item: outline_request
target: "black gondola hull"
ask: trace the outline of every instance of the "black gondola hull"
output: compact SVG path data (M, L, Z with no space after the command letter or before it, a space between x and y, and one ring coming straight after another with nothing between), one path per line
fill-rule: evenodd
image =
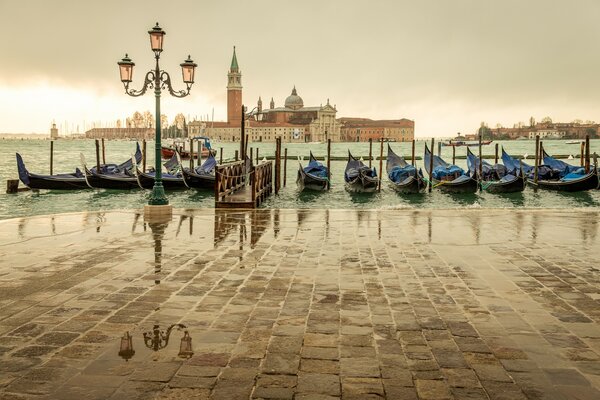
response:
M450 193L475 193L478 189L478 182L472 178L458 183L452 183L452 181L442 181L432 180L435 187L443 192Z
M29 183L22 182L31 189L39 190L37 189L50 190L73 190L90 189L86 182L85 178L62 178L38 176L34 174L29 174L28 177Z
M325 178L316 177L312 175L308 174L300 167L298 171L297 179L296 183L300 190L306 190L323 191L327 190L327 179Z
M378 182L377 178L371 178L362 176L358 176L353 179L346 182L345 186L346 190L352 193L371 193L377 191L378 186Z
M185 169L183 173L187 184L190 188L201 189L214 189L215 181L215 175L200 175L189 171L189 169Z
M413 194L422 192L426 186L425 182L419 177L412 176L407 182L395 183L397 182L390 181L390 184L393 189L399 193L406 194Z
M599 178L596 170L593 171L579 179L568 181L556 181L538 180L537 185L531 180L528 181L531 186L535 188L536 187L545 190L568 192L577 192L598 189L599 185Z
M182 178L178 178L166 177L162 176L162 184L165 190L177 190L188 189L188 187ZM154 176L138 171L137 178L139 186L145 189L152 189L154 185Z
M495 181L489 182L484 182L483 184L486 191L492 193L512 193L521 192L525 189L526 185L526 178L520 174L515 180L508 182Z
M137 177L120 177L93 173L92 175L88 173L85 178L89 186L93 188L102 189L127 190L135 189L139 189L140 187L136 178Z

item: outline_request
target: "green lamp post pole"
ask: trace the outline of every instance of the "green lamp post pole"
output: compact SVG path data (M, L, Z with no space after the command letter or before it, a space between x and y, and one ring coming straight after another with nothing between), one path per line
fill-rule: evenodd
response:
M122 60L118 62L121 80L124 85L126 94L135 97L143 95L149 88L154 90L156 107L155 112L155 174L154 185L148 203L150 205L169 205L167 200L162 182L161 161L161 124L160 103L161 89L167 89L172 96L180 98L185 97L190 94L191 87L194 82L195 69L197 66L189 56L181 65L182 70L183 80L186 85L186 90L175 91L172 87L171 83L170 76L167 72L160 69L159 63L160 55L163 50L163 41L165 33L158 24L148 32L150 36L151 48L155 55L156 64L154 69L146 73L145 80L141 90L128 89L132 79L134 64L127 54Z

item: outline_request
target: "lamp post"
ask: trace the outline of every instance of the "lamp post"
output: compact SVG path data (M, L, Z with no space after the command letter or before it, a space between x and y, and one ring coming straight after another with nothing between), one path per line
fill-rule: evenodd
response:
M172 87L170 75L165 71L160 69L159 63L160 55L163 50L163 41L165 33L157 22L155 27L148 31L150 38L151 48L155 56L155 68L146 73L143 86L140 90L130 89L129 85L132 81L133 70L134 64L127 54L122 60L118 62L121 80L124 85L126 94L135 97L143 95L149 89L154 89L156 109L155 110L155 174L154 185L149 200L148 205L153 206L165 206L169 204L162 184L161 161L161 128L160 97L162 88L168 90L172 96L180 98L185 97L190 94L191 87L194 82L194 73L197 66L189 56L181 65L183 81L186 85L186 90L175 91Z

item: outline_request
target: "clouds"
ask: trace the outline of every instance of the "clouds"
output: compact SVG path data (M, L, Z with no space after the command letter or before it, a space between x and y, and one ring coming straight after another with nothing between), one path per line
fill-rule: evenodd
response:
M415 118L418 135L447 135L476 129L480 121L510 123L551 114L554 119L600 119L595 114L599 107L597 71L600 57L595 47L600 34L600 3L592 0L565 1L467 0L441 1L269 1L207 2L177 1L167 6L158 1L88 2L57 0L52 2L38 1L0 3L0 14L10 16L4 26L11 39L0 43L0 52L8 56L2 66L1 83L25 90L40 81L63 87L123 98L116 63L127 51L136 63L135 81L139 86L144 72L153 65L146 32L157 21L151 10L158 10L158 20L167 33L161 64L180 82L179 64L189 53L199 65L193 95L165 110L173 117L181 108L193 115L208 114L214 106L216 117L225 118L225 84L232 48L236 44L244 87L244 102L253 104L260 95L281 104L295 83L306 105L325 103L328 98L337 105L340 116L364 116L378 118ZM15 130L28 131L26 121L3 121L0 131ZM106 110L96 118L107 120L123 117L116 107L113 114ZM39 121L34 129L45 129L49 121ZM124 98L135 107L137 100Z

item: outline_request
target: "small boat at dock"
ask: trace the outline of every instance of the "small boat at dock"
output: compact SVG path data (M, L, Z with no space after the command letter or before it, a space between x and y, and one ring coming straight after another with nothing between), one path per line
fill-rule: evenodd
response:
M510 193L521 192L525 189L527 181L525 176L521 167L512 171L508 171L507 167L501 164L492 165L483 159L482 166L482 170L481 185L482 189L492 193ZM478 175L480 159L467 148L467 162L470 175L474 177Z
M406 194L419 193L427 187L421 169L417 170L415 166L406 162L404 158L394 153L389 143L386 164L386 171L391 185L397 192Z
M344 176L346 190L355 193L366 193L375 192L378 187L378 177L375 168L371 168L365 165L362 161L355 159L349 151L348 156L348 161L345 169Z
M449 164L440 157L432 154L426 144L425 146L424 159L426 171L429 175L434 187L438 188L442 191L449 193L475 193L478 188L478 182L474 177L469 175L461 168L455 165ZM430 171L430 162L433 167Z
M328 179L328 168L318 161L316 159L310 151L308 166L304 167L300 163L296 182L300 190L309 189L307 190L323 191L327 189L329 180Z

